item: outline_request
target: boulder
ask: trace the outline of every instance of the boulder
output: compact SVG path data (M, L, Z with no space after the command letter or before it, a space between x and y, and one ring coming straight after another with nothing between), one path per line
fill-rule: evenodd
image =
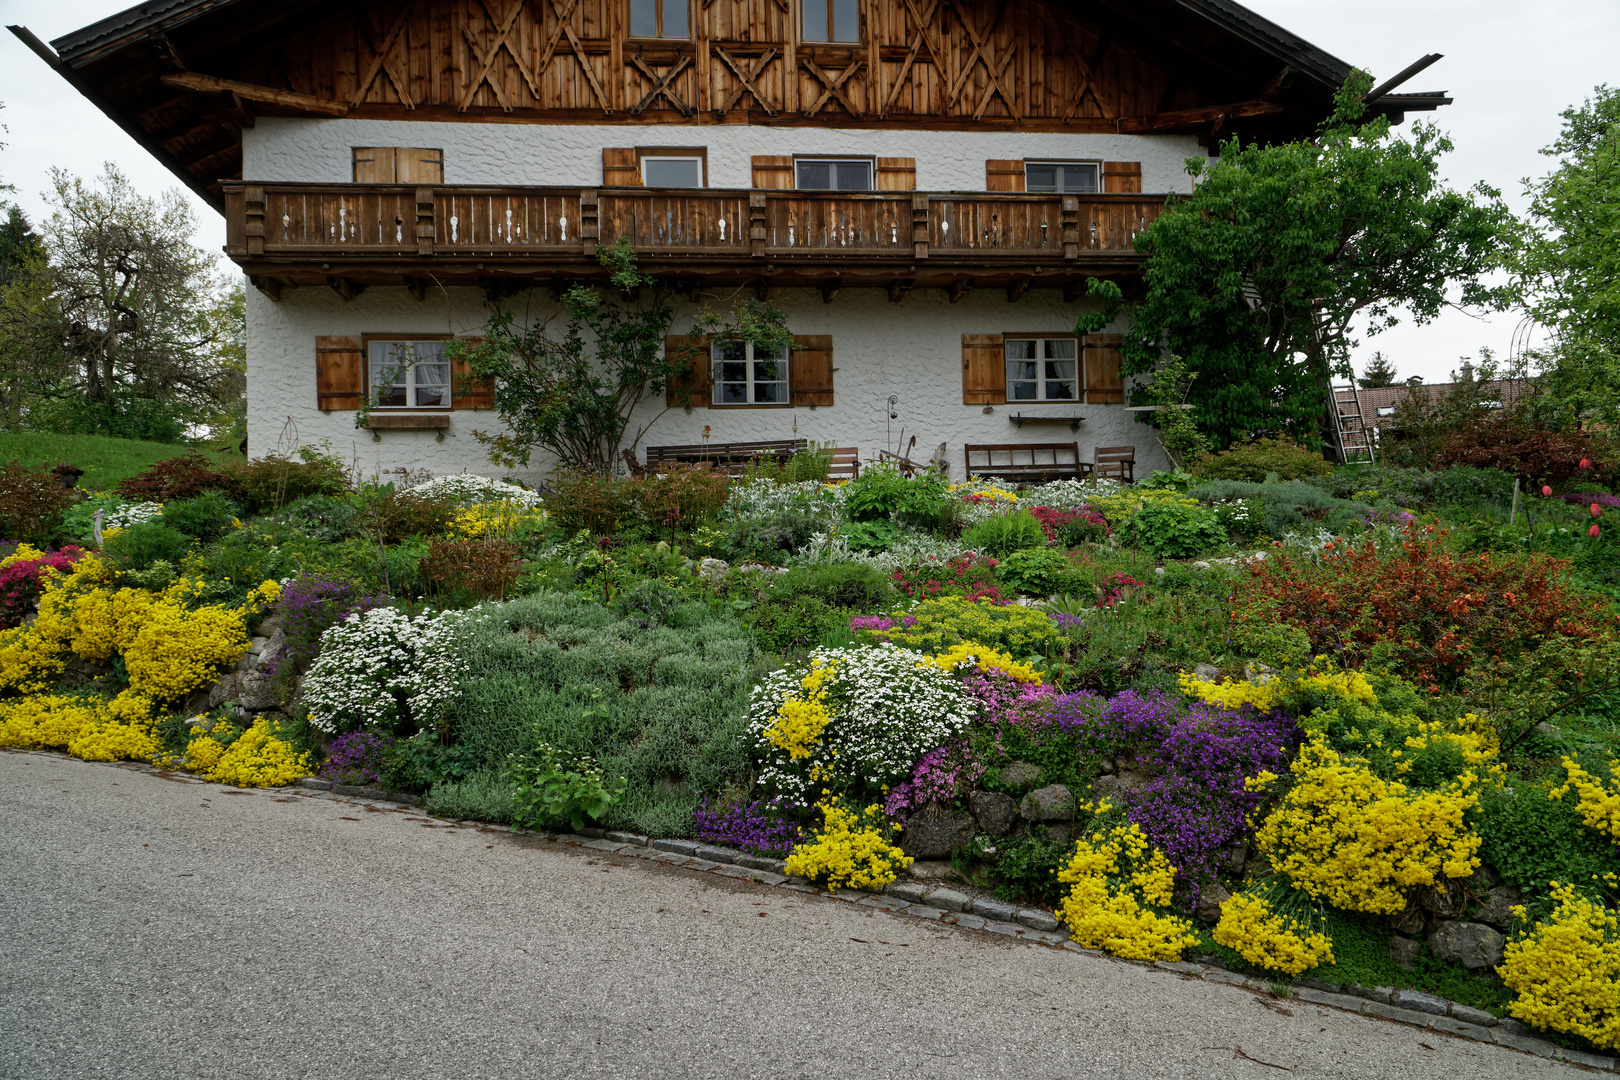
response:
M218 679L214 685L209 689L206 709L214 709L229 701L235 700L238 696L237 675L233 673L228 673Z
M1218 881L1211 881L1202 887L1196 913L1200 919L1209 924L1214 924L1219 920L1221 905L1231 898L1231 893Z
M1506 885L1498 885L1487 890L1481 901L1479 909L1474 913L1474 920L1500 929L1506 927L1513 917L1512 908L1523 902L1523 894L1517 887Z
M1229 850L1225 860L1225 869L1232 874L1240 875L1244 872L1248 856L1248 844L1246 840L1235 845Z
M1000 769L1000 779L1003 784L1012 789L1028 788L1039 782L1043 773L1039 766L1019 760L1013 760Z
M1071 823L1052 823L1047 826L1047 837L1050 841L1066 847L1073 843L1077 833L1076 827Z
M1421 888L1417 894L1417 900L1424 910L1440 918L1454 918L1462 915L1466 900L1466 895L1461 881L1446 881L1439 885Z
M1026 795L1020 804L1020 814L1028 821L1037 822L1073 820L1075 812L1075 799L1071 791L1065 785L1053 784L1035 790Z
M1420 904L1409 902L1407 908L1400 914L1390 919L1390 925L1398 932L1406 935L1415 937L1421 934L1425 923L1424 911Z
M237 700L245 711L259 712L275 708L281 703L276 689L276 679L255 670L239 674L237 681L239 692Z
M716 580L726 575L729 571L729 564L724 560L710 557L702 559L698 566L698 576L710 580Z
M993 836L1004 835L1011 829L1018 816L1018 804L1009 796L997 792L975 791L968 796L969 807L981 830Z
M1498 931L1482 923L1445 920L1438 923L1428 936L1429 947L1440 958L1472 970L1491 968L1503 962L1505 938Z
M915 881L926 882L961 881L963 876L958 873L949 861L941 859L934 860L918 859L907 870Z
M1194 671L1195 678L1205 681L1213 682L1218 680L1220 676L1220 670L1216 666L1206 663L1202 663L1195 666Z
M1148 779L1145 773L1121 768L1113 774L1098 777L1091 785L1090 794L1091 801L1097 801L1105 798L1115 805L1121 805L1128 796L1145 785Z
M935 803L931 803L908 817L901 839L901 848L907 855L919 860L946 858L956 849L971 840L975 832L975 822L968 814Z
M1388 953L1391 960L1400 968L1407 971L1413 970L1418 956L1421 950L1421 942L1399 935L1392 935L1388 944Z

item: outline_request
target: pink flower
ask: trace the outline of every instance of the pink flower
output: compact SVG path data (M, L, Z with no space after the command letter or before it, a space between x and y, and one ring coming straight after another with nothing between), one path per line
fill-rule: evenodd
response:
M1587 534L1594 539L1600 537L1600 526L1594 522L1591 526Z
M1544 485L1541 490L1543 497L1551 497L1553 490L1550 485Z
M1591 462L1586 458L1582 458L1579 463L1579 467L1584 470L1591 468Z
M1600 517L1602 512L1599 503L1593 502L1590 507L1591 516L1595 518Z

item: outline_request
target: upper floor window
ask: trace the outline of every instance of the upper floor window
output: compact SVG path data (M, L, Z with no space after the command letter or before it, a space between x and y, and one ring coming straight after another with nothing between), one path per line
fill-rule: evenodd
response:
M704 160L703 156L655 155L641 156L640 162L643 186L655 188L700 188L704 186Z
M1376 407L1375 412L1376 416L1381 418L1386 417L1393 417L1396 412L1396 406L1392 405L1380 406Z
M443 184L443 151L438 149L394 147L355 147L351 150L354 183L393 184Z
M802 40L808 42L859 43L859 9L858 0L802 0Z
M1008 401L1078 401L1078 340L1070 336L1050 338L1005 338L1006 376L1006 397Z
M1026 190L1030 192L1049 193L1095 193L1099 191L1099 167L1097 163L1051 163L1025 162Z
M374 338L367 340L369 382L376 406L386 408L452 408L450 364L444 357L445 340L397 340Z
M642 38L688 39L690 35L689 26L688 0L630 0L630 37Z
M796 177L795 186L799 189L815 190L870 191L873 186L873 162L868 160L800 159L795 161Z
M730 405L789 404L788 363L784 352L759 349L752 342L720 341L713 345L713 405Z

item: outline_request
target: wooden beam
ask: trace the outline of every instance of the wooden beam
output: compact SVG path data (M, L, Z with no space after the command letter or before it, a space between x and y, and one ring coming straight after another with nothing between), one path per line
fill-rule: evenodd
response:
M888 298L891 303L899 303L915 285L915 278L896 278L890 282L888 289Z
M327 280L328 285L346 302L350 302L363 291L363 286L357 284L349 278L341 276L330 276Z
M1007 285L1007 297L1009 303L1015 303L1023 297L1032 280L1028 278L1017 278Z
M200 74L192 73L162 75L160 80L164 85L201 93L231 93L243 99L276 105L294 110L342 118L348 114L349 107L343 102Z
M283 285L281 281L275 278L266 276L251 276L249 282L273 302L279 302L283 289Z
M427 279L419 276L406 276L404 280L405 286L414 300L421 302L425 300L428 283Z
M972 286L975 279L969 278L958 278L952 282L948 288L949 301L953 304L959 302Z
M1143 133L1195 127L1221 120L1276 114L1284 111L1284 105L1275 102L1252 100L1246 102L1175 111L1144 117L1124 118L1119 121L1119 131L1126 133Z
M831 304L842 285L842 279L837 277L823 279L820 289L824 304Z

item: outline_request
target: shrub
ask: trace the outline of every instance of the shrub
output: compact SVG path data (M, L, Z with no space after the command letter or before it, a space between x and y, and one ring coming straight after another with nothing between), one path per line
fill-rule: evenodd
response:
M1276 438L1262 438L1203 459L1192 470L1195 476L1204 480L1226 479L1261 482L1274 472L1281 480L1293 480L1325 475L1332 471L1332 465L1318 452Z
M1018 550L1010 554L997 565L997 577L1009 587L1025 595L1046 596L1057 590L1060 579L1069 569L1069 562L1063 553L1047 548Z
M1198 942L1190 923L1166 910L1171 902L1175 869L1161 852L1151 847L1136 824L1118 822L1115 816L1102 812L1088 825L1085 834L1078 839L1071 860L1058 875L1058 881L1070 888L1055 914L1069 927L1073 940L1083 947L1098 948L1127 959L1173 961Z
M783 561L785 557L799 554L808 546L815 535L827 526L820 516L800 510L788 509L764 519L735 519L726 524L724 536L725 552L734 560L754 559L775 563Z
M878 889L895 879L899 871L914 862L890 841L898 838L896 827L884 818L879 805L872 804L859 811L851 810L835 797L823 804L824 824L812 839L796 846L787 858L786 873L826 882L832 892L841 887Z
M621 778L614 784L606 783L604 769L588 756L564 754L542 740L537 740L527 754L511 763L514 825L538 829L566 824L576 832L585 827L585 821L598 822L623 795L625 783Z
M419 560L418 567L422 580L436 586L440 604L503 598L522 573L517 546L509 542L475 539L453 540L435 540L429 542L427 556Z
M425 811L436 816L450 819L484 821L503 824L512 822L516 809L512 783L501 773L491 770L480 770L462 779L443 781L433 785L419 803Z
M160 561L177 566L190 549L192 541L186 534L162 524L148 522L117 530L105 536L103 552L128 570L145 571Z
M441 535L447 531L456 511L453 498L444 492L417 493L408 491L400 492L391 484L365 488L356 495L357 509L351 520L355 528L374 542L392 545L410 537Z
M464 616L457 612L424 613L414 618L387 606L350 615L321 634L318 656L310 667L301 693L313 727L331 734L363 728L381 733L407 735L436 726L454 699L457 678L463 669L460 647Z
M967 552L944 561L929 558L895 570L891 576L895 589L913 600L931 599L945 595L964 596L971 601L986 597L996 600L999 596L996 581L997 560Z
M587 471L559 469L552 478L547 503L558 525L570 535L581 530L587 530L594 535L608 535L617 530L621 522L631 515L634 500L631 482Z
M1482 794L1477 828L1482 838L1481 858L1495 868L1506 882L1536 896L1545 895L1550 881L1563 880L1587 882L1620 871L1620 847L1582 822L1572 799L1553 799L1548 796L1553 786L1549 781L1522 778L1507 787L1487 787Z
M962 546L968 549L998 557L1004 557L1014 551L1045 547L1047 543L1046 533L1039 519L1029 512L1020 510L1012 513L993 515L968 528L962 535Z
M318 773L320 777L340 784L370 786L383 784L387 755L395 741L392 737L368 731L358 731L338 736L332 743L325 762Z
M809 648L821 643L826 636L844 626L847 618L846 614L813 595L801 595L755 605L744 613L744 622L754 634L761 648L769 653L783 653L792 650Z
M303 498L289 504L283 509L282 520L317 540L328 542L344 540L355 534L351 524L358 511L355 501L351 498L321 495L315 495Z
M1514 476L1497 468L1480 468L1464 465L1453 465L1435 476L1433 495L1434 502L1474 506L1484 502L1506 503L1512 499Z
M877 567L864 563L831 563L798 568L777 577L770 587L771 596L782 598L804 595L812 596L831 606L867 611L879 608L891 598L893 591L889 580Z
M238 507L226 496L218 492L205 492L189 499L166 505L158 520L160 524L190 537L206 542L220 536L229 528L240 512Z
M1131 518L1131 528L1140 547L1151 555L1173 558L1192 558L1212 551L1226 542L1226 530L1213 510L1200 506L1168 501L1160 501L1147 504Z
M233 496L240 495L240 483L237 477L217 466L196 452L189 452L178 457L159 462L144 472L120 481L117 486L118 493L128 500L164 503L189 499L210 490Z
M1556 905L1548 917L1516 932L1505 948L1505 961L1499 970L1507 986L1517 994L1507 1010L1511 1015L1538 1027L1573 1034L1603 1048L1620 1048L1620 938L1615 910L1567 882L1554 884L1551 895ZM1616 881L1612 878L1602 883L1612 888Z
M1049 542L1072 548L1084 543L1101 541L1111 534L1111 529L1102 514L1085 506L1069 509L1058 509L1037 505L1029 507L1029 511L1040 522Z
M690 532L711 519L726 502L730 481L726 474L714 472L707 466L659 466L663 472L632 481L610 481L622 486L628 483L631 488L630 500L636 514L643 525L652 533L672 536L677 532Z
M938 652L963 642L999 647L1020 658L1045 652L1055 644L1058 636L1046 614L1033 608L1016 605L999 606L987 600L970 601L963 597L946 595L919 603L907 613L916 621L875 635L899 645L928 652Z
M1527 424L1510 415L1499 415L1461 427L1446 436L1431 466L1440 470L1458 465L1497 470L1520 477L1534 485L1563 483L1577 478L1609 486L1613 479L1614 448L1607 434L1591 431L1557 432ZM1581 469L1581 460L1592 462L1589 469Z
M1258 521L1243 521L1234 531L1252 533L1253 527L1274 538L1282 538L1288 531L1296 529L1307 519L1323 523L1330 528L1353 519L1364 520L1371 508L1363 503L1345 500L1327 494L1316 484L1300 481L1268 483L1228 480L1216 480L1195 487L1189 494L1193 498L1209 503L1228 504L1241 500L1249 505L1251 516L1258 507ZM1215 510L1220 517L1220 505Z
M232 471L242 498L251 513L268 513L303 498L317 495L336 496L345 493L349 488L346 468L340 460L305 449L300 461L274 454L236 466Z
M62 511L73 503L73 495L51 472L43 468L30 468L14 461L0 467L0 538L20 543L46 543L56 536L61 525Z
M25 546L0 562L0 630L19 626L35 609L43 587L43 580L52 573L66 571L82 553L78 548L66 547L61 552L46 554Z

